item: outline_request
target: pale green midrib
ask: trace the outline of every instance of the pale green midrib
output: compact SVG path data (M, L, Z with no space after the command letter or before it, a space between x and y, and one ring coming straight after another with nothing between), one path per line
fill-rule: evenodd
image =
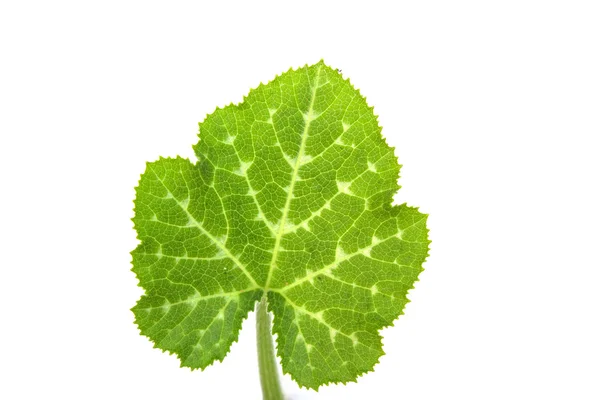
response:
M373 243L352 253L347 254L342 257L334 259L334 262L299 279L283 287L275 289L270 289L275 292L282 293L292 288L318 276L329 272L334 268L338 266L343 262L361 254L366 250L371 250L375 247L397 236L393 235L376 243ZM376 259L370 256L367 257L379 261L392 263L396 265L412 268L410 265L400 264L395 261L391 262L384 260ZM402 232L422 222L423 218L420 219L405 227L401 228ZM409 242L403 239L399 239L404 242Z
M283 287L278 289L278 292L282 293L300 284L316 277L320 275L325 274L333 269L343 262L361 254L366 250L372 249L376 244L372 244L360 249L356 252L350 253L340 258L336 258L334 262L328 265L321 269L307 275ZM386 241L387 239L383 241L377 244L379 244ZM382 259L377 261L383 261Z
M150 169L154 174L158 180L172 197L180 208L181 208L201 232L204 234L220 249L234 262L251 281L255 286L260 286L253 277L246 269L239 259L232 254L224 245L211 234L201 226L201 225L189 211L180 202L172 193L163 181L154 170Z
M314 86L312 88L311 98L304 127L302 134L300 146L292 174L290 185L287 196L286 201L276 237L273 253L265 286L265 291L268 291L272 274L277 257L286 222L290 207L294 189L298 173L304 153L311 121L310 117L312 116L315 98L319 83L321 69L320 65L317 70Z
M145 253L137 252L134 254L142 256L152 256L160 258L162 257L174 259L185 260L191 260L196 261L205 260L209 261L222 260L227 259L227 257L201 257L181 256L177 256L164 254L150 253Z
M334 330L338 333L352 340L353 339L351 335L359 331L355 331L350 334L348 334L324 321L324 319L316 314L306 309L306 308L295 303L287 296L283 293L279 292L278 294L282 296L285 300L294 310L309 316L309 317L328 328ZM366 347L370 348L370 347L360 342L360 344Z
M169 306L174 306L182 304L196 304L202 301L206 301L213 298L226 298L239 297L240 294L247 293L257 290L262 288L256 286L251 287L243 289L233 292L227 292L208 295L195 298L191 301L187 299L175 302L169 302ZM159 309L165 306L163 305L159 306L154 306L141 308L145 310L150 309Z

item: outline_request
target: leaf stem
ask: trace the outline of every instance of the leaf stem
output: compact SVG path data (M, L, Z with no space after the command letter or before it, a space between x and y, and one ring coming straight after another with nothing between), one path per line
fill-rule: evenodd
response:
M265 293L256 307L256 322L257 344L259 371L263 395L263 400L283 400L283 394L279 380L279 372L277 360L275 354L273 339L271 331L271 317L267 308L267 297Z

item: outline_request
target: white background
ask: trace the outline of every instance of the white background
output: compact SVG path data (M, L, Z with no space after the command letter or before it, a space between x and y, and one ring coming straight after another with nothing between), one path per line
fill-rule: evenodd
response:
M240 101L249 89L290 68L323 60L344 73L375 107L385 135L404 165L397 201L417 205L430 216L432 252L403 316L383 334L386 354L373 372L353 384L324 387L318 392L301 390L286 376L283 384L290 399L600 399L600 263L599 259L600 13L597 1L391 1L333 2L304 0L300 2L239 2L3 1L0 7L0 251L0 305L0 399L260 399L252 315L226 360L201 372L178 368L178 360L153 348L147 339L138 335L130 310L142 292L130 268L130 251L137 245L131 221L134 189L146 162L164 156L193 157L191 145L196 142L197 123L218 106Z

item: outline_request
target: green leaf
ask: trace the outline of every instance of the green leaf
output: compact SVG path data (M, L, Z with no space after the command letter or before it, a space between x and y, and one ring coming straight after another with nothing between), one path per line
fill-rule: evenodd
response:
M182 158L162 159L148 164L136 190L134 223L141 243L132 253L134 270L145 293L133 309L139 329L159 348L177 354L183 367L202 368L223 359L238 336L242 321L265 293L274 316L273 332L277 334L277 352L282 361L283 370L302 386L316 388L326 383L355 381L356 377L371 370L383 353L379 330L394 323L408 301L406 295L416 281L429 250L425 215L406 205L392 206L392 197L398 189L399 166L394 153L383 138L375 115L359 92L335 70L321 63L290 71L251 91L242 103L216 110L200 124L200 141L194 148L199 161L194 164Z

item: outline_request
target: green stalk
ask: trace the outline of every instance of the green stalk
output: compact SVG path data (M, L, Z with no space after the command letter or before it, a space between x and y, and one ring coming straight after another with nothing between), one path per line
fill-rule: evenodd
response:
M273 338L271 332L271 317L267 309L267 297L265 293L256 307L256 322L257 344L259 371L263 396L263 400L283 400L283 394L279 380L279 370L274 348Z

